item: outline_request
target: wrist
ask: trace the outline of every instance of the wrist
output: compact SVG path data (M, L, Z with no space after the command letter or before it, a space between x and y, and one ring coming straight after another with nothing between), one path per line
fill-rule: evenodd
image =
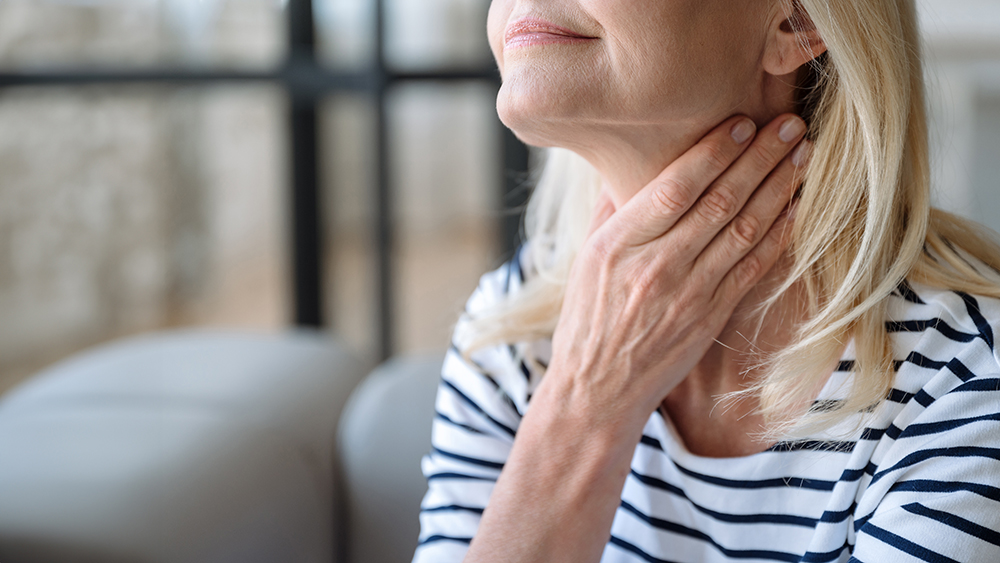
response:
M599 457L603 454L612 457L627 455L629 460L650 415L659 403L653 404L644 397L633 397L631 393L614 392L583 379L566 377L554 372L551 365L545 378L533 396L530 407L521 425L573 448L582 448L591 454Z
M589 368L566 368L560 363L553 363L547 370L544 378L532 398L532 405L541 404L546 416L585 424L592 430L613 439L633 437L638 440L649 416L656 410L662 401L659 390L647 389L640 384L649 378L634 377L630 374L614 373L611 369Z

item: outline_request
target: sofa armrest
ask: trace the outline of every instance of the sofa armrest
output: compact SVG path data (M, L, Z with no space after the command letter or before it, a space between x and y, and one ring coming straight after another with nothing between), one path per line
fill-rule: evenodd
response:
M148 335L102 346L56 365L4 396L0 406L0 561L190 562L331 561L335 550L335 439L340 410L364 371L343 346L317 333L295 332L278 335L185 331Z
M443 354L395 358L381 365L358 386L344 412L340 427L339 450L346 501L348 563L405 563L412 559L418 539L420 502L428 487L419 467L422 457L430 451L431 425L434 414L434 405L443 359Z

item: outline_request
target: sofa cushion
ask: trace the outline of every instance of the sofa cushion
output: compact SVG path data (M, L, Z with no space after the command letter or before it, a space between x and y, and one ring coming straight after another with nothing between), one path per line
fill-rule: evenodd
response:
M335 437L341 407L364 371L343 347L318 333L297 332L275 335L180 330L128 339L79 354L41 373L0 399L0 561L235 561L331 561L334 553Z

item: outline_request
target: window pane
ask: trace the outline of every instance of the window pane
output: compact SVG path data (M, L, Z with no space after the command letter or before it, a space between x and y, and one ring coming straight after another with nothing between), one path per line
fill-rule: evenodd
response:
M388 121L396 244L393 257L394 335L397 353L446 349L452 327L479 278L486 270L497 266L497 239L500 173L500 131L494 108L495 91L491 85L469 84L452 85L426 84L402 86L390 92ZM377 360L377 304L375 221L374 105L363 97L339 96L328 99L324 112L324 164L328 227L328 308L335 331L370 361Z
M390 65L404 69L443 67L477 66L490 63L491 59L486 38L486 18L489 2L484 0L386 0L386 55Z
M423 84L406 86L395 91L390 104L390 143L396 194L398 230L397 278L394 282L397 299L397 340L399 351L443 350L448 344L452 327L479 278L487 270L497 267L497 237L500 194L500 126L494 111L495 90L489 85L467 84L450 86Z
M85 66L195 65L218 65L230 67L269 67L279 62L285 54L285 19L281 0L2 0L0 4L0 66L7 68Z
M485 36L485 21L489 2L485 0L385 0L385 54L389 65L400 70L464 67L475 67L493 64ZM375 0L314 0L316 22L322 56L327 63L339 67L360 68L374 60Z
M258 87L215 89L11 89L0 92L0 320L0 390L43 365L89 345L127 334L169 327L206 325L275 328L287 322L283 135L286 104L283 95L271 88Z
M359 69L374 63L375 29L375 2L371 0L313 0L314 17L317 33L318 55L328 65L336 68L349 69Z
M374 237L375 216L374 133L375 108L371 101L361 96L342 95L328 98L322 110L323 122L321 142L326 226L326 316L332 329L368 362L375 362L378 349L376 257L377 249Z

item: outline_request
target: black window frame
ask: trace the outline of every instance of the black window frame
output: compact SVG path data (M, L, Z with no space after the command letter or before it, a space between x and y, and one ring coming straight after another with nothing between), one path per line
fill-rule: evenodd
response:
M329 323L324 314L324 235L320 185L319 106L325 96L343 92L365 95L377 109L373 153L375 165L374 192L376 216L373 232L376 245L376 277L377 353L380 361L395 353L394 330L393 252L394 246L394 181L389 164L387 93L396 84L411 82L480 82L499 87L500 79L495 66L410 72L394 70L386 62L384 0L375 1L375 54L372 64L358 71L335 70L322 65L317 56L312 0L288 0L285 8L288 46L286 59L273 70L255 71L192 68L114 69L78 69L0 70L0 89L25 86L48 87L94 85L162 84L206 87L223 84L240 83L281 85L289 99L288 129L291 178L289 199L290 225L291 323L304 327L323 328ZM498 122L498 132L503 136L498 157L503 169L499 247L505 256L514 252L520 237L520 212L528 196L522 186L528 170L529 149Z

